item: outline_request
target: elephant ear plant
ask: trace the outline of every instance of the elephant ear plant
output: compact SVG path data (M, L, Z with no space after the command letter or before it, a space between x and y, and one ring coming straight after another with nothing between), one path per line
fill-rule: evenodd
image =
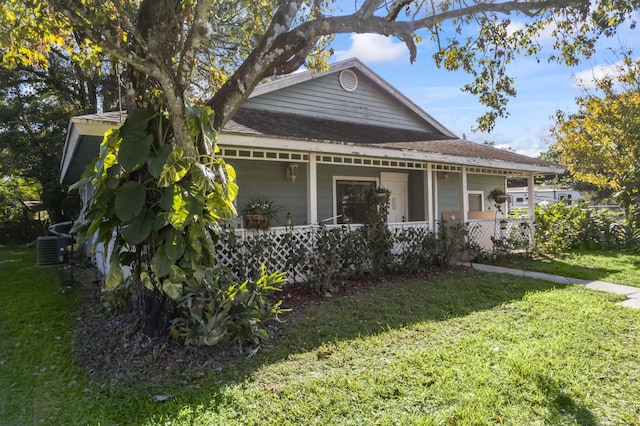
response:
M126 280L133 280L135 291L132 306L148 335L157 336L167 333L171 322L189 330L193 315L183 303L187 290L191 293L198 289L200 295L209 301L209 310L219 309L223 313L213 312L217 324L207 324L202 329L211 333L222 317L230 312L228 303L217 299L234 296L235 292L227 290L242 286L225 283L225 291L218 290L212 282L215 262L215 249L212 237L222 222L236 213L233 203L238 191L233 168L215 155L218 151L211 109L195 107L189 110L188 121L192 137L205 155L194 158L186 157L180 147L173 147L170 121L167 115L144 109L135 110L119 129L108 130L102 141L98 158L90 165L74 188L88 185L95 189L84 212L84 217L75 227L82 241L92 240L92 251L101 243L109 250L109 267L103 283L107 290L115 290ZM270 276L269 286L258 286L259 290L270 291L279 289L283 281L283 276ZM191 340L218 343L219 339L203 338ZM124 277L123 267L129 267L132 276ZM246 318L251 322L264 318ZM256 330L258 336L263 336L263 330Z

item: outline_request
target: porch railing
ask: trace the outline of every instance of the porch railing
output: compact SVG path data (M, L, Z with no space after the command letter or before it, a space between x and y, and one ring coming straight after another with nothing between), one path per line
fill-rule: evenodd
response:
M320 229L332 231L332 238L343 238L349 233L363 225L328 225L321 227L315 226L275 227L265 231L248 229L227 230L228 234L219 240L216 246L217 263L240 279L254 275L263 263L268 270L286 271L290 282L303 282L308 280L309 274L313 267L311 264ZM468 225L468 236L469 242L477 245L484 251L491 254L503 249L528 250L533 247L533 221L529 218L507 219L502 225L499 220L471 220ZM417 242L410 239L420 238L429 233L429 221L393 223L388 225L394 244L392 250L393 255L399 257ZM410 228L422 230L418 233L402 232Z
M341 238L363 225L305 225L290 227L274 227L267 230L259 230L242 228L226 230L227 234L216 243L217 264L233 274L240 280L255 274L262 263L269 270L275 270L286 271L290 282L305 282L313 266L309 263L312 259L321 227L332 232L333 238ZM402 231L409 228L421 228L425 234L429 231L429 222L422 222L405 222L387 224L394 242L392 253L396 256L400 256L412 243L406 238L398 238Z

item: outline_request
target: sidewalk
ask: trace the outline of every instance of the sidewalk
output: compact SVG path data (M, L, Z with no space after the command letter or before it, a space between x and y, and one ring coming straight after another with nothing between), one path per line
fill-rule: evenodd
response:
M465 266L481 271L508 274L528 277L550 281L563 284L576 284L585 285L585 287L592 290L608 292L625 295L628 300L618 303L623 306L640 309L640 288L598 281L592 281L555 275L545 273L515 269L491 265L472 263L464 263Z

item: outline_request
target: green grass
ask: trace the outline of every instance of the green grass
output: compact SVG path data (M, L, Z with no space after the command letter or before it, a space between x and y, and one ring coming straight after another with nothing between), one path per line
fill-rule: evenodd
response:
M468 271L451 272L434 278L393 283L299 308L287 320L287 326L274 342L254 354L203 371L188 365L161 381L147 381L114 389L100 388L73 359L73 331L77 313L74 303L78 295L63 288L54 269L36 267L32 252L0 249L0 317L2 321L0 379L0 424L132 424L136 425L331 424L510 424L588 425L607 424L640 425L639 345L640 311L616 305L620 296L535 280ZM163 403L153 402L153 395L175 395Z
M640 287L640 254L623 253L611 251L575 251L561 256L531 260L512 259L511 263L502 265L528 270L553 274L589 280L596 280L631 286Z

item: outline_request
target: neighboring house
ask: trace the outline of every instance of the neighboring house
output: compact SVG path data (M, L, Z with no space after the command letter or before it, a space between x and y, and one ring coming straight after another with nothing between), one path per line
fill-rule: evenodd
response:
M434 230L440 220L494 220L500 207L486 199L487 193L497 187L506 188L506 179L512 177L527 178L531 195L534 175L561 174L565 169L552 163L461 139L358 60L352 59L334 64L328 71L296 73L258 86L218 136L222 157L236 169L239 187L238 206L252 196L267 195L285 209L277 225L285 225L286 213L290 213L292 225L358 223L364 218L360 194L369 186L383 186L392 191L388 223L415 222ZM103 134L108 128L120 125L122 118L117 112L73 117L70 124L61 167L61 182L69 184L75 182L98 149Z

